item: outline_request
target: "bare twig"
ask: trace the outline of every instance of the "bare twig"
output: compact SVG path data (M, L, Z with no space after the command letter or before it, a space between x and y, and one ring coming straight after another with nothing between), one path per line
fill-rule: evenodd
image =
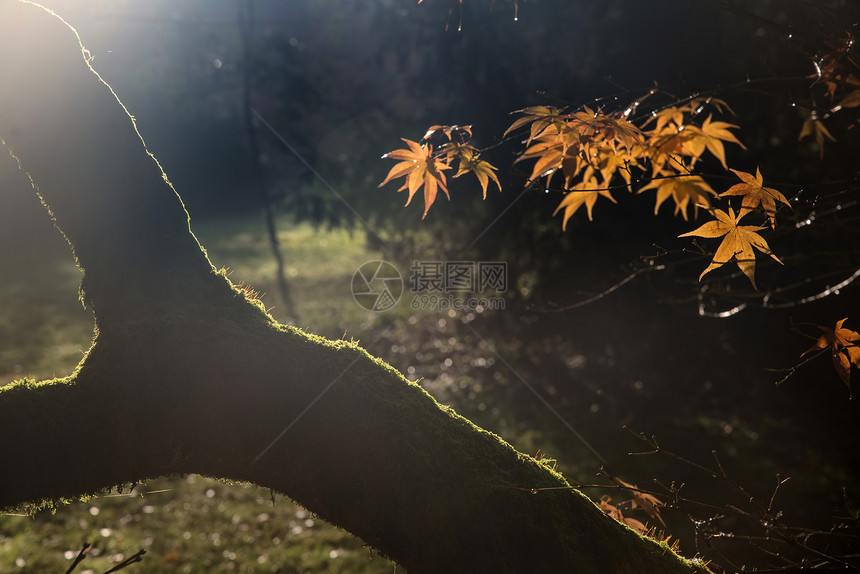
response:
M145 550L141 549L136 553L128 558L124 560L115 566L104 572L104 574L110 574L125 568L135 563L142 561L142 557L146 554Z
M91 545L85 542L82 547L78 554L70 566L67 570L65 574L71 574L77 566L86 556L87 552Z

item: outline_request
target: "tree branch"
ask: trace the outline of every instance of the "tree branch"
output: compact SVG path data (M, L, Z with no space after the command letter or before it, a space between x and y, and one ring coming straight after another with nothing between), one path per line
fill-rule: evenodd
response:
M562 476L439 404L420 387L352 342L326 340L279 324L213 269L189 228L187 213L155 160L146 153L132 121L111 90L78 56L79 41L64 22L26 1L0 0L0 51L11 61L16 84L0 88L0 135L18 157L73 246L85 276L86 301L94 312L99 331L91 349L71 377L42 382L20 381L0 389L0 461L0 507L59 500L162 475L192 473L255 483L287 494L323 518L354 533L413 572L470 572L575 571L583 573L705 572L614 521L578 491L559 489L531 494L531 490L569 486Z

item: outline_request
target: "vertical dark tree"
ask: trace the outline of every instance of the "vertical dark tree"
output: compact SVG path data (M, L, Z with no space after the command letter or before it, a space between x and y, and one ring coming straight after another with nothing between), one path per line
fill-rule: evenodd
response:
M260 152L257 133L254 123L252 101L251 68L253 60L252 37L255 16L253 0L242 0L239 5L239 25L242 48L241 70L242 84L242 106L243 120L253 167L253 185L257 191L262 205L268 240L276 263L276 276L279 294L283 303L286 316L292 319L297 319L296 309L286 277L284 259L277 233L275 218L275 206L267 186L260 160Z

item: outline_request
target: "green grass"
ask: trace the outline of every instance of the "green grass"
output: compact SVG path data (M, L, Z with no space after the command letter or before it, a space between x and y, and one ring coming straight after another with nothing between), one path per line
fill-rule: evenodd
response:
M107 493L88 501L69 505L53 514L45 513L33 517L5 516L0 519L0 572L17 571L25 572L65 572L85 540L91 544L90 554L77 568L77 572L102 572L142 549L148 550L141 562L128 568L129 572L322 572L330 573L374 572L393 572L391 563L375 555L357 539L330 526L288 500L251 485L230 485L193 475L185 478L162 479L138 486L129 494Z
M124 571L140 573L181 572L392 573L396 567L350 534L334 528L282 496L251 485L231 485L198 476L164 478L136 486L131 493L108 493L34 516L0 515L0 572L65 572L85 541L93 545L88 556L74 571L101 573L141 549L148 551L143 560ZM80 275L66 246L58 236L56 240L24 251L0 248L0 264L5 271L0 284L0 385L27 375L38 379L70 373L90 344L94 320L76 298ZM380 256L365 249L362 233L351 235L343 231L318 231L307 225L296 225L280 233L292 295L300 310L299 326L326 336L363 338L361 334L388 320L364 310L351 298L351 276L359 265ZM233 282L243 281L264 294L263 301L277 319L285 319L276 288L275 267L261 222L251 218L196 222L194 230L217 267L230 267Z

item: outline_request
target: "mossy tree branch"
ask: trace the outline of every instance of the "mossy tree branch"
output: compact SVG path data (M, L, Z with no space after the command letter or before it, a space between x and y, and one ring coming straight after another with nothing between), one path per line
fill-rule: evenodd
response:
M413 572L691 572L703 571L607 517L579 491L562 489L530 494L528 489L567 486L561 476L444 407L389 366L351 342L325 340L278 324L216 272L191 232L186 211L155 160L148 155L127 112L81 56L78 38L67 24L26 1L0 0L0 51L7 59L0 89L0 136L27 172L70 243L85 274L83 298L94 314L98 331L92 347L72 376L38 383L22 380L0 389L0 508L82 496L108 487L164 475L190 473L251 482L285 493L323 518L354 533Z

